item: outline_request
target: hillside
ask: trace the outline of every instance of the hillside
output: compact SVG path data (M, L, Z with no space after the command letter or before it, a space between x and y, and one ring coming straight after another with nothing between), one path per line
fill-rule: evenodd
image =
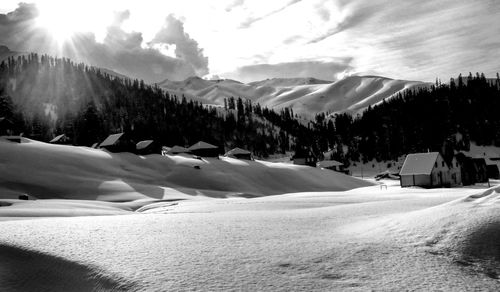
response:
M0 153L10 153L0 158L0 199L16 198L21 194L27 194L33 198L46 199L60 199L93 200L119 202L143 199L158 199L167 200L194 199L200 196L217 198L236 197L257 197L304 191L340 191L370 185L370 183L331 171L297 165L259 161L245 161L229 158L220 158L196 159L189 156L165 156L157 155L139 156L129 153L110 153L103 150L91 148L49 144L24 138L22 143L13 143L0 138ZM2 207L0 212L9 211ZM200 170L193 167L198 165Z
M316 113L325 112L349 112L354 113L359 112L368 107L403 90L429 86L428 83L414 81L396 80L383 77L371 76L350 76L336 82L307 78L274 78L245 84L232 80L204 80L197 77L193 77L177 82L166 80L157 85L167 90L207 104L223 105L224 98L237 97L248 99L265 107L280 109L286 107L292 108L294 112L304 117L313 117Z

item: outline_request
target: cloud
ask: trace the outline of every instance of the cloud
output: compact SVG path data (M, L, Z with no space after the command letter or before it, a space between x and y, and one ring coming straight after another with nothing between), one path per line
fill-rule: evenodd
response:
M0 44L6 45L11 49L18 51L26 51L31 48L30 43L37 43L38 47L46 50L50 48L51 41L42 29L36 28L35 24L35 20L39 13L39 12L34 4L20 3L17 9L6 14L0 14Z
M329 29L323 34L318 37L314 38L308 42L310 44L319 42L324 40L336 34L346 30L353 27L357 26L364 21L367 21L373 11L369 9L365 9L363 10L358 10L351 13L347 15L344 19L339 22L333 27ZM324 10L318 9L318 13L321 18L328 20L330 20L330 15L326 18Z
M129 19L130 11L116 12L114 20L108 28L102 43L97 41L94 33L78 33L68 42L61 46L56 43L47 30L37 27L36 22L38 11L35 5L21 3L15 11L5 14L0 14L0 42L15 51L36 52L68 57L80 62L84 62L96 66L110 69L134 78L143 79L148 82L158 82L167 78L173 80L181 80L194 75L206 75L208 71L208 59L203 54L196 41L192 39L184 32L183 23L171 16L167 17L166 24L158 33L150 46L144 45L143 33L133 31L125 31L122 27L123 23ZM175 45L175 57L164 55L157 46L164 44Z
M161 29L156 35L150 43L151 45L158 44L170 44L176 46L175 51L176 57L192 65L196 73L201 76L208 74L208 58L204 56L203 51L198 45L199 44L184 31L184 24L172 15L169 15L166 19L165 25Z
M234 9L243 5L245 1L246 0L235 0L225 8L226 13L227 12L231 12Z
M231 78L246 82L261 80L274 77L283 78L306 77L312 77L327 80L336 80L338 76L353 70L351 63L352 59L347 58L324 62L320 61L306 61L292 62L273 64L259 64L239 67L236 71L228 73L222 75L227 78Z
M243 29L251 27L254 23L279 13L291 6L297 3L303 1L301 0L292 0L283 6L264 15L256 17L250 17L240 24L240 28L244 28Z

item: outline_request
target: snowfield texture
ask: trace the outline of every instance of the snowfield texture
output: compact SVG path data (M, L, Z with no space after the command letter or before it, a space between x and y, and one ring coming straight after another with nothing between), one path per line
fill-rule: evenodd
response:
M0 290L48 287L65 288L62 283L78 279L71 288L84 291L91 287L100 287L104 290L158 291L187 290L219 291L224 290L308 291L315 290L414 290L493 291L498 289L499 257L500 211L499 188L476 195L477 189L462 190L454 189L437 190L401 189L397 186L389 186L387 190L375 186L344 192L302 193L251 199L205 200L182 202L175 206L158 206L145 214L114 216L58 218L2 222L0 238ZM50 276L42 279L37 274L42 271Z
M385 181L384 187L341 175L324 174L322 170L290 165L239 161L207 161L201 168L211 167L215 174L198 175L190 165L197 162L190 158L174 157L136 157L111 154L81 147L57 146L34 142L19 145L0 142L0 155L2 197L14 196L26 188L41 198L71 198L19 202L14 199L0 199L4 221L0 221L0 291L177 291L194 290L295 291L394 290L497 291L500 286L500 186L483 191L479 185L474 188L438 189L400 188L397 182ZM47 217L51 213L73 210L77 213L126 214L119 216ZM223 180L242 190L253 186L242 178L262 180L263 186L254 186L252 191L220 190ZM292 193L286 189L302 190L317 184L320 188L337 187L334 191ZM157 197L146 191L160 182L163 193ZM40 219L29 218L28 210L39 210ZM186 187L188 180L196 180L200 189ZM185 170L184 177L177 177L172 173ZM25 217L5 217L17 212ZM288 178L286 187L277 180ZM227 171L238 176L231 179ZM253 176L264 170L262 177Z
M347 111L353 113L360 112L364 109L379 102L403 90L429 86L428 83L415 81L395 80L383 77L373 76L350 76L335 82L320 80L312 78L275 78L246 84L231 80L208 81L197 77L192 77L182 81L172 81L166 80L158 84L168 91L179 96L184 95L189 98L199 101L205 104L224 105L224 99L229 97L249 99L266 107L279 109L287 107L293 108L294 112L304 117L310 118L320 112L343 112Z

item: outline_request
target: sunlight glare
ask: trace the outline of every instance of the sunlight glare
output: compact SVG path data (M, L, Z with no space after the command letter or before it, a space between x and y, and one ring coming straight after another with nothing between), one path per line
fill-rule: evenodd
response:
M88 5L89 6L76 5L76 3L72 3L56 1L47 1L38 4L39 12L39 16L37 19L37 25L42 28L47 30L58 44L60 45L71 40L75 33L84 32L90 32L99 35L101 32L109 23L103 15L99 15L99 11L93 11L92 6Z

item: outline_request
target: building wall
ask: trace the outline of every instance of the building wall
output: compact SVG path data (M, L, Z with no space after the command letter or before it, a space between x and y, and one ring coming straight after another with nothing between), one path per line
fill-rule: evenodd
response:
M401 187L418 186L425 187L429 187L431 186L431 182L430 175L426 175L420 174L422 175L402 175L401 178Z
M462 185L462 181L461 170L460 166L456 158L453 158L452 162L451 163L451 167L450 167L448 175L449 175L450 186L454 187L455 186Z
M450 170L441 155L438 155L438 156L434 165L434 167L431 173L431 182L430 186L433 187L451 186L450 177L450 173L449 175Z

